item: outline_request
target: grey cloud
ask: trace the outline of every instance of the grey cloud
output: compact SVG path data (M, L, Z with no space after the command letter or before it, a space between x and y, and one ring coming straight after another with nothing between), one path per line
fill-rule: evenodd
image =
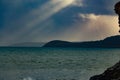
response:
M47 5L45 5L49 0L1 0L0 3L0 12L1 10L0 17L0 31L0 38L2 38L0 41L4 43L5 42L11 43L14 42L38 41L46 41L56 39L72 40L82 40L82 37L84 37L83 41L84 40L89 39L85 37L88 37L87 34L85 35L82 34L86 34L83 32L87 26L82 24L86 24L86 22L89 22L88 24L90 25L90 23L91 19L85 19L86 21L83 20L83 16L82 18L79 14L93 14L97 16L98 15L115 15L113 10L114 6L115 3L119 1L120 0L86 0L80 1L82 0L76 0L76 3L65 7L57 10L59 10L60 11L56 11L52 10L57 8L57 6L55 5L51 6ZM42 6L46 6L47 7L47 11L45 8L42 12L41 8ZM105 31L107 31L109 25L107 23L107 28L103 33L107 33ZM38 16L42 16L44 20L42 23L41 20L43 19ZM99 25L93 25L91 23L91 26L97 27ZM45 17L43 17L50 13L51 11L51 13L49 16ZM103 26L101 30L104 29L105 25L104 27ZM90 31L90 38L92 34ZM101 35L104 35L99 33L101 32L97 32ZM75 39L72 39L73 37L70 36L74 36L74 38ZM97 21L96 21L96 24L99 22ZM19 35L15 35L18 33L19 33ZM111 17L108 19L112 18L114 17ZM83 4L82 5L82 6L79 5ZM107 20L106 17L105 20ZM32 26L30 25L31 23L32 25ZM72 30L69 29L73 28L72 29ZM74 30L73 32L71 31ZM76 34L74 33L77 32ZM23 34L22 32L23 30Z
M113 8L114 10L114 4L119 0L83 0L82 3L83 1L83 6L79 6L75 5L69 6L63 9L57 13L53 16L51 17L54 19L56 24L58 24L58 26L66 25L70 25L74 23L74 21L78 20L76 21L78 21L81 19L76 16L79 16L77 15L81 13L85 14L89 14L93 13L99 15L115 15L114 12ZM78 5L80 4L79 1L79 0L78 1ZM68 24L69 23L71 24Z

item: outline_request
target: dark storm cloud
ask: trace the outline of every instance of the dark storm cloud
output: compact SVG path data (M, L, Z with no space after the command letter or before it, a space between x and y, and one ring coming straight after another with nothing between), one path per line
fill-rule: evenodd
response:
M76 5L69 6L63 9L57 13L53 16L50 18L53 18L54 22L55 20L56 25L64 27L67 26L74 24L76 21L80 21L81 23L81 18L77 16L79 15L77 14L89 14L93 13L97 15L115 15L114 12L114 4L120 0L113 0L115 1L111 0L83 0L82 2L83 6L79 6L80 3L76 3L78 4Z
M109 3L113 1L111 0L112 1L108 0L110 1L106 0L83 0L84 8L83 6L85 13L89 13L100 14L112 14L112 12L106 8L110 5L111 5L112 8L114 6L110 4L112 3ZM107 2L108 2L108 3L107 4Z
M4 22L3 24L4 20L4 8L2 3L0 3L0 28L3 27L3 26Z
M75 21L73 20L79 20L78 14L80 13L81 9L81 7L75 6L71 6L67 7L63 9L51 17L52 19L53 17L53 19L58 26L68 26L74 24Z
M13 19L17 19L22 16L25 15L31 11L31 10L36 8L40 5L43 6L41 5L45 5L43 4L49 0L34 0L36 1L32 0L1 0L0 3L0 12L1 10L0 15L1 13L0 17L5 17L3 18L7 20L6 21L10 19L15 20Z

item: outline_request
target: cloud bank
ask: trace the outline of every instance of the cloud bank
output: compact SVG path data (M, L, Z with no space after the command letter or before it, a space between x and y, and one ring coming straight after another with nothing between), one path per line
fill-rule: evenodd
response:
M115 35L119 34L118 33L117 15L115 14L113 10L114 8L114 4L120 0L117 0L69 0L21 0L10 0L12 1L6 0L1 0L0 3L0 45L7 45L15 43L24 42L44 42L56 39L62 40L75 41L80 41L97 40L102 39L108 36Z

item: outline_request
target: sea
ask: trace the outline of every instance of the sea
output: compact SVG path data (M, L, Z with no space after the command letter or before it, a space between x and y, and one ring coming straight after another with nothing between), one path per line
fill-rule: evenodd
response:
M120 60L120 49L118 48L49 48L31 47L0 47L0 80L89 80L91 76L97 75L102 73L108 68L112 66Z

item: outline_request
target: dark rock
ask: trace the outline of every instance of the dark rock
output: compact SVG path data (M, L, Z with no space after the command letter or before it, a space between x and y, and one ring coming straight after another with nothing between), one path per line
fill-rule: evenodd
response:
M91 77L90 80L120 80L120 62L118 62L118 63L114 65L114 66L109 68L102 74Z

